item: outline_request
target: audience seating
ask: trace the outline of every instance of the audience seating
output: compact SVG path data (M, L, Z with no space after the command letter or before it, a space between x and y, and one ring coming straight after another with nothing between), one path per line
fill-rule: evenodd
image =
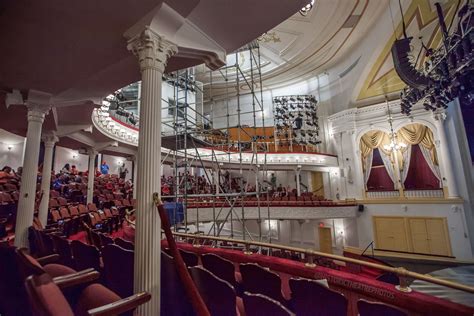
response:
M197 266L199 258L195 253L187 251L181 249L179 250L183 259L183 260L187 267L190 267Z
M112 290L122 297L130 296L133 292L134 258L134 252L129 250L124 249L119 246L114 244L110 244L105 246L102 251L102 256L104 264L104 273L106 285Z
M124 249L134 251L134 244L121 238L115 238L114 241L115 244L123 248Z
M328 315L341 316L347 315L347 309L348 303L346 298L341 294L328 288L327 283L323 284L326 281L313 280L301 278L291 278L289 282L291 293L291 300L293 308L297 315L307 315L324 316Z
M242 297L246 316L260 316L264 315L273 316L294 316L295 314L293 313L279 302L261 294L253 294L248 292L244 292Z
M201 260L203 267L211 272L218 277L228 282L233 285L237 292L239 292L241 277L240 273L235 271L235 267L233 262L214 254L201 254Z
M242 286L243 290L252 293L256 293L265 295L281 303L285 306L288 306L288 302L283 296L281 290L281 280L279 275L257 264L251 263L247 263L245 264L240 264L240 271L242 278Z
M51 235L51 237L53 241L55 251L60 257L60 262L64 265L68 266L72 268L75 268L72 251L71 249L69 240L66 239L57 235Z
M236 296L236 294L232 285L214 275L209 271L199 266L189 268L189 270L192 278L197 288L211 315L240 315L243 310L242 302L240 298Z
M53 263L57 261L59 257L58 255L53 255L37 259L35 259L27 254L24 249L17 249L14 247L0 247L0 256L3 260L0 260L0 311L4 316L17 315L32 315L29 306L27 297L25 291L24 282L28 276L35 275L48 274L58 286L66 291L69 298L73 300L74 292L69 289L77 284L77 279L86 275L95 279L98 274L91 269L78 272L68 267Z
M99 251L96 246L89 245L77 240L73 240L71 243L71 248L74 259L75 267L79 270L87 269L92 268L97 271L102 271L100 256L101 256Z
M99 235L102 247L104 247L111 244L114 244L114 239L107 235L103 233L98 233L98 235Z
M397 308L388 305L383 303L370 302L365 300L358 300L357 305L358 311L360 316L377 316L381 315L386 316L407 316L407 314Z
M179 304L176 304L176 298L185 298L187 295L176 268L175 262L173 257L162 251L161 254L161 285L162 285L160 293L161 297L161 315L172 316L189 316L194 315L192 305L188 299L180 299Z
M60 289L48 274L46 273L39 275L33 275L27 278L26 283L26 289L33 311L35 315L65 316L82 315L117 315L125 312L132 311L141 304L145 303L151 299L151 295L145 292L133 295L122 300L119 296L102 285L96 283L90 285L83 289L80 293L75 307L71 306L64 296ZM81 281L84 281L84 275Z

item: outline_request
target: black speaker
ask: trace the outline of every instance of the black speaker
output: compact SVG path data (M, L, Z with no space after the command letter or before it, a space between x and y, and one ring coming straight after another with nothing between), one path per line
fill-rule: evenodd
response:
M406 38L395 41L391 49L392 56L395 70L403 82L405 82L408 86L422 90L427 87L430 83L430 79L416 69L409 59L411 36L410 38Z
M358 206L358 210L359 212L363 212L364 210L364 205L360 204Z

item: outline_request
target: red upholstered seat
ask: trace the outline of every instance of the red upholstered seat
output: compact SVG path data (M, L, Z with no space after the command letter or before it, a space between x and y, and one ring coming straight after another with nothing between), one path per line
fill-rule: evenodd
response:
M100 284L95 283L88 286L82 291L80 295L76 304L75 311L75 316L84 316L89 315L88 311L95 308L118 301L121 299L117 294Z
M55 235L51 235L55 249L56 253L58 253L60 257L60 261L61 263L70 267L74 267L74 263L72 257L72 253L70 245L68 240L62 237Z
M114 244L114 242L113 238L110 237L103 233L99 233L100 238L102 246L105 247L105 246L110 244Z
M98 271L101 271L100 258L100 253L96 246L88 245L82 242L74 239L71 243L71 249L74 257L75 265L78 270L88 269L89 268L93 268Z
M328 315L343 316L347 315L347 309L348 303L346 298L342 294L330 289L319 281L301 278L296 279L292 278L289 282L292 295L292 302L294 310L297 315L312 315L319 316Z
M358 300L357 305L358 311L360 316L376 316L380 315L389 316L406 316L406 313L396 308L383 303L379 303L371 302L364 300Z
M234 264L230 261L217 255L213 254L204 254L201 256L202 266L208 270L218 277L228 282L236 288L238 287L236 273Z
M189 270L192 278L211 315L239 315L240 313L237 307L237 298L234 289L231 284L219 278L206 269L199 266L189 268Z
M87 210L88 208L89 212L97 212L98 210L95 204L93 203L88 203L87 206Z
M184 261L187 267L192 267L198 265L198 261L199 259L197 255L195 253L187 251L181 249L179 250Z
M105 246L102 251L102 255L104 263L104 270L106 285L112 290L122 297L130 296L133 292L134 257L134 252L129 250L124 249L114 244L110 244Z
M82 215L84 215L88 213L88 210L86 206L82 204L79 204L78 207L79 213Z
M188 296L187 295L176 268L175 262L173 257L162 251L161 254L161 289L160 293L161 297L161 315L179 316L184 315L193 315L193 309L191 303L188 299L182 299ZM179 301L179 304L174 303Z
M69 219L71 217L67 208L65 207L61 207L60 210L60 214L62 219Z
M121 238L115 238L114 240L115 244L116 244L124 249L131 250L133 251L134 249L134 244L131 242L125 240Z
M69 304L59 288L52 280L50 276L46 273L39 275L33 275L27 278L26 288L32 308L34 314L41 315L60 316L75 316Z
M261 294L253 294L248 292L244 292L242 297L246 316L261 316L263 315L280 316L296 315L293 313L279 302Z
M288 302L286 300L283 296L281 290L281 280L279 275L264 268L257 264L251 263L246 264L240 264L240 272L242 276L242 284L243 290L252 293L257 293L265 295L273 299L278 301L287 307Z
M40 275L32 275L27 278L25 285L28 296L32 309L34 315L63 316L83 316L92 314L97 315L116 315L133 310L138 306L150 300L151 296L144 292L127 298L122 300L117 294L100 284L92 284L84 288L80 293L73 313L73 309L69 304L58 286L46 272Z
M57 200L60 206L67 206L67 204L68 204L66 199L62 197L58 197Z
M49 201L49 208L59 208L60 205L59 204L56 198L50 198Z

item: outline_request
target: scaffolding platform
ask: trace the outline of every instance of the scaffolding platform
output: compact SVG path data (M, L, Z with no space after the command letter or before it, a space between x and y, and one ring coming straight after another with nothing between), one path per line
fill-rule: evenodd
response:
M192 148L203 148L212 146L213 145L202 140L192 136L191 134L176 134L178 135L162 136L162 147L175 151L180 150Z

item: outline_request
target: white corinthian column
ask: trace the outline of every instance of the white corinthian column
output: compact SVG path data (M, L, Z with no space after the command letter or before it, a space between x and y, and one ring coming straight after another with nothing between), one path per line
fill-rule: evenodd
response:
M47 223L49 201L51 182L51 176L53 160L53 150L56 142L60 140L52 133L48 133L43 135L43 140L45 149L42 173L42 177L41 188L43 195L40 203L39 212L39 220L45 227Z
M137 163L136 196L137 202L135 240L134 281L134 292L147 291L152 295L151 301L138 309L137 314L142 315L160 315L160 257L161 221L153 200L153 192L160 193L161 147L161 113L162 75L169 57L177 52L177 46L167 40L147 27L141 34L129 40L128 47L138 58L142 77L140 111L140 124Z
M51 106L44 104L27 103L28 111L27 115L28 119L28 124L23 165L19 200L18 203L14 245L19 248L22 247L28 247L28 227L32 225L33 221L37 181L38 164L42 127L46 115L49 111Z

